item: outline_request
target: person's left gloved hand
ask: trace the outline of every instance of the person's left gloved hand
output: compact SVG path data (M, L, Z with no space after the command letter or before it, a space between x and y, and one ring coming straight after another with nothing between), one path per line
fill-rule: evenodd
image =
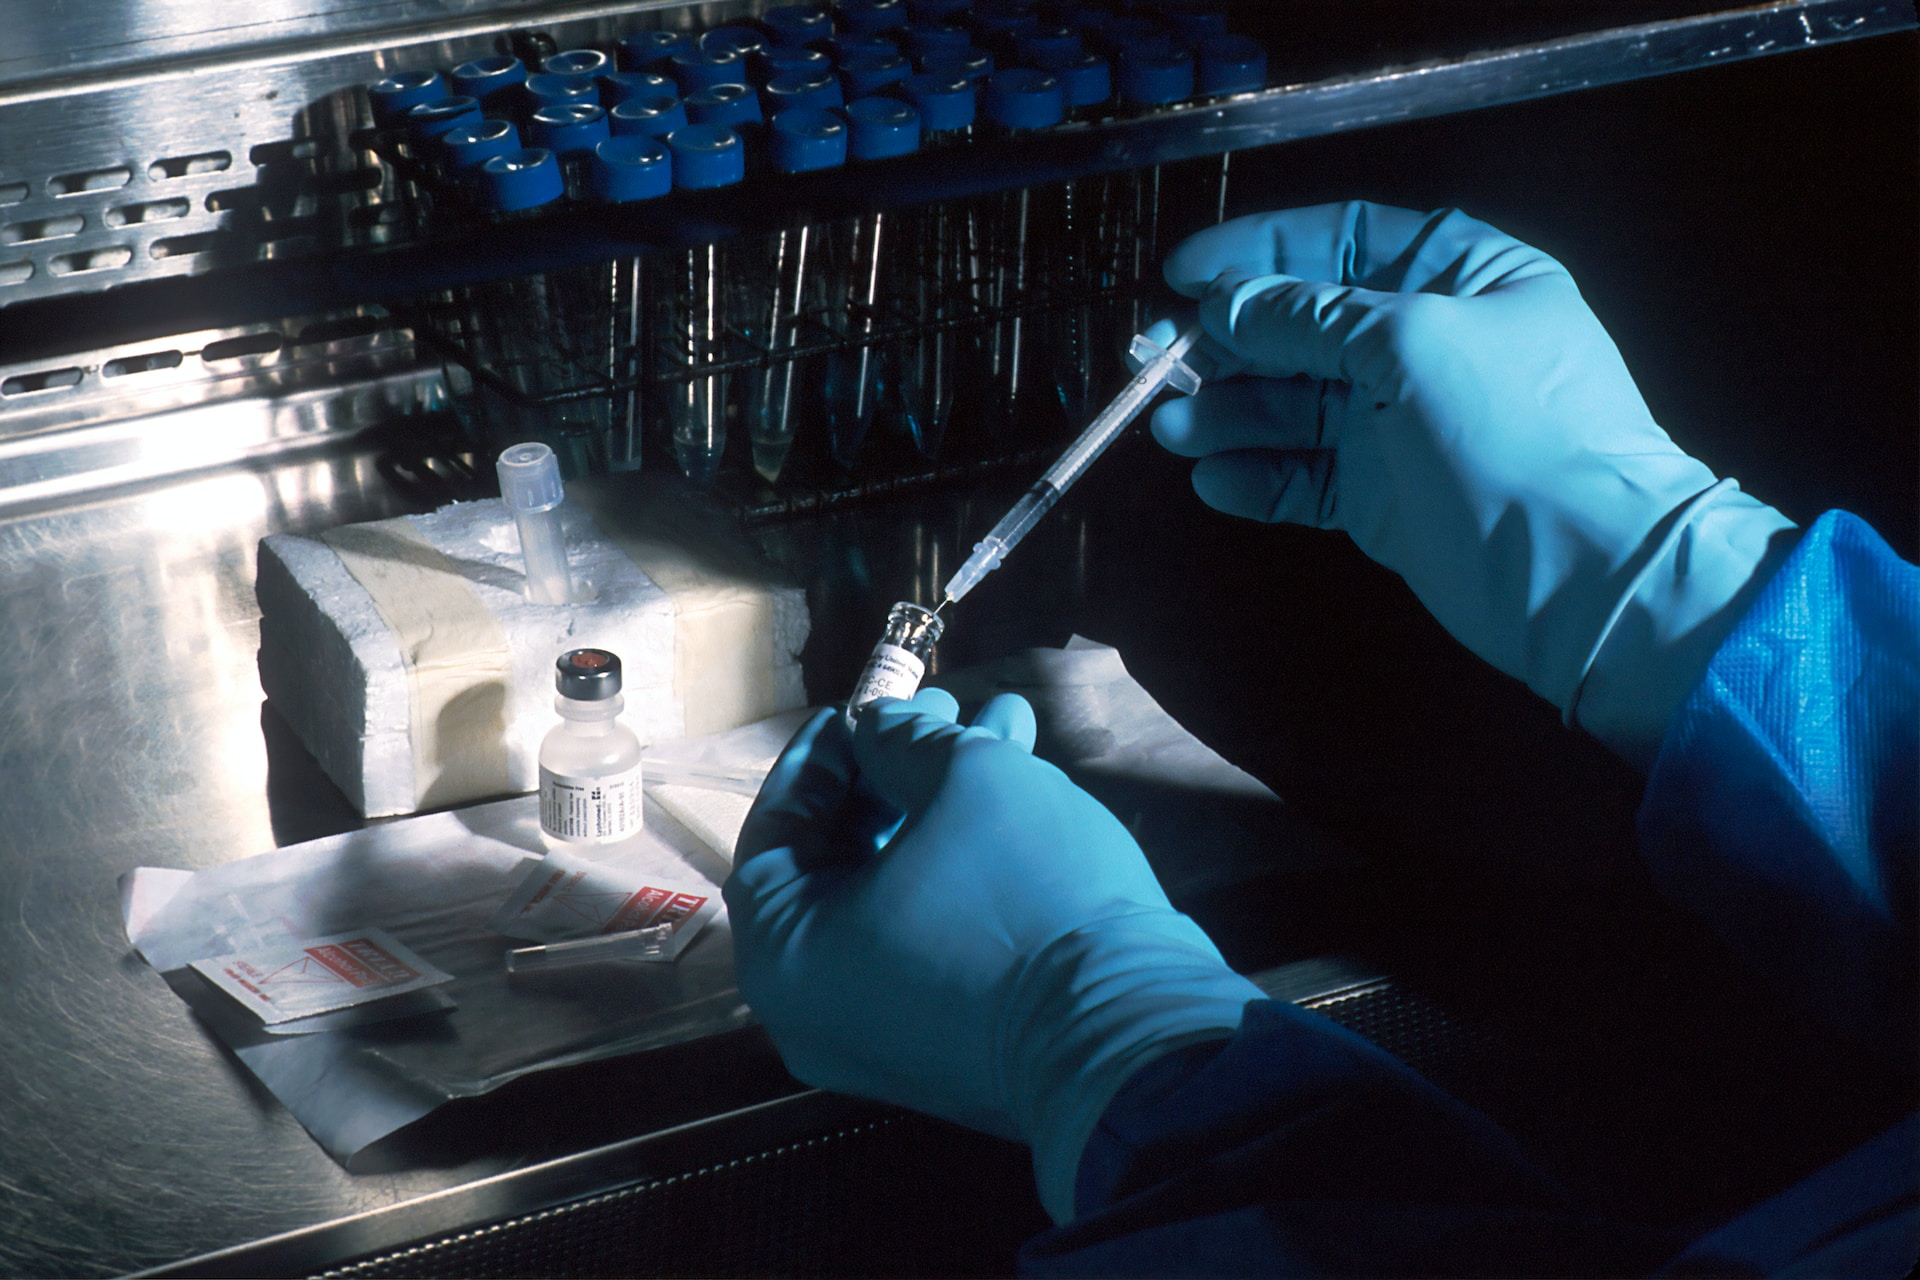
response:
M1042 1201L1058 1221L1070 1219L1079 1155L1111 1097L1139 1067L1181 1046L1230 1036L1259 989L1230 970L1200 928L1170 906L1137 845L1114 817L1057 769L1031 756L1033 710L1014 694L996 698L964 729L950 695L928 689L909 702L884 700L868 705L851 733L838 710L822 710L802 727L774 767L742 830L724 896L730 912L740 987L794 1074L810 1084L900 1104L1032 1145Z

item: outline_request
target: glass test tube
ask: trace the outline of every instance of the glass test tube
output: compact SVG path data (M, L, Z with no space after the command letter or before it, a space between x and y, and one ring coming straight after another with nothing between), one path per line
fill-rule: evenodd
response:
M845 285L830 298L829 323L842 340L823 360L822 390L832 458L843 468L852 469L886 390L882 354L873 343L880 326L887 255L895 220L893 213L875 212L844 222L836 230L836 272ZM855 160L877 160L910 153L919 146L920 114L910 104L891 98L871 97L850 102L843 111L849 125L848 155Z
M675 255L659 255L667 271L660 297L665 312L660 330L669 429L673 453L682 472L698 486L712 484L727 446L728 378L725 373L701 374L701 368L721 362L727 356L727 301L726 246L716 242ZM737 132L724 125L686 125L667 136L672 158L674 186L684 189L715 189L739 183L745 172L744 142Z
M926 459L937 458L954 410L960 337L950 323L962 312L961 281L965 266L962 242L966 215L953 204L941 201L906 219L896 245L902 294L921 331L889 352L902 420L915 449ZM965 145L971 140L976 104L972 83L962 74L934 72L916 75L903 82L901 89L921 114L924 146L931 149Z
M801 363L795 354L806 318L819 301L819 229L802 223L775 233L766 242L759 281L752 287L743 329L750 342L762 348L767 362L744 375L746 386L742 401L755 471L770 483L778 479L786 463L800 417ZM848 129L834 112L817 107L790 107L776 115L769 131L769 154L775 168L788 174L837 167L845 161Z

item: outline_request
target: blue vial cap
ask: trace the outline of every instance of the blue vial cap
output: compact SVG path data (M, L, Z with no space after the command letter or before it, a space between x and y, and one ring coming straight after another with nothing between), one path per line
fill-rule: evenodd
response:
M827 54L819 50L790 45L774 45L755 56L753 69L764 84L770 82L779 75L797 71L814 74L831 74L834 65Z
M1053 3L1049 9L1055 21L1083 32L1097 31L1116 16L1111 10L1092 3L1068 3Z
M678 97L677 84L666 77L647 72L613 71L599 77L601 104L609 108L634 99L661 97Z
M525 82L528 74L524 64L516 57L502 55L475 59L452 68L451 83L454 93L486 100L496 93L509 90Z
M508 120L481 120L460 125L441 136L440 140L444 153L456 169L472 168L495 156L522 149L517 127Z
M1079 31L1065 25L1036 28L1015 37L1014 46L1017 59L1030 66L1052 69L1078 56L1083 51Z
M654 137L620 136L604 140L595 145L590 174L590 188L597 199L609 202L623 202L650 198L667 193L672 188L672 169L668 148Z
M994 47L1003 48L1018 37L1039 28L1041 24L1039 15L1030 5L981 3L971 14L971 22L983 41Z
M723 83L687 96L685 103L689 121L694 124L730 125L736 127L761 124L762 116L758 95L746 86Z
M907 0L907 6L911 20L918 22L946 22L964 13L971 7L973 0Z
M471 97L462 95L441 98L418 104L406 112L405 121L411 135L417 140L424 142L435 140L459 125L476 123L482 118L479 101Z
M536 148L512 151L487 159L480 167L481 189L486 202L497 211L515 211L544 205L560 197L564 191L564 181L558 159L551 151Z
M848 60L861 57L882 56L899 53L899 47L895 42L882 36L858 33L852 33L836 37L829 44L830 51L837 64L843 64Z
M672 153L674 185L683 189L710 189L738 183L745 175L745 149L740 135L728 126L693 124L675 131L665 140Z
M906 34L906 47L917 57L962 51L971 45L971 33L967 27L958 23L946 23L935 25L915 25L908 28Z
M748 84L747 58L731 49L689 49L673 56L669 73L679 84L684 95L724 83Z
M446 96L446 88L438 70L401 72L368 85L367 92L376 122L382 125L396 124L412 106Z
M838 108L845 101L839 78L833 74L796 71L776 76L764 90L768 113L776 116L784 111L797 108L819 109Z
M684 104L678 97L663 96L632 99L613 108L609 114L610 129L614 135L664 138L676 130L686 127L689 123Z
M583 78L591 80L615 68L606 54L594 49L575 49L556 53L546 58L542 64L542 73L569 78Z
M532 115L530 123L532 141L536 147L543 147L562 155L590 151L600 142L610 136L610 127L605 109L586 103L542 107Z
M935 72L919 74L901 82L901 90L920 112L923 131L929 135L963 129L975 122L976 96L971 81L961 75Z
M871 33L903 27L908 24L908 10L902 0L841 0L838 10L840 21L848 31Z
M1193 56L1183 48L1171 46L1163 49L1130 49L1119 60L1119 89L1124 102L1141 105L1164 105L1181 101L1194 95L1195 69Z
M621 70L663 72L672 58L694 47L693 36L681 31L653 30L632 33L622 38L616 46Z
M1155 19L1143 16L1115 17L1102 24L1097 32L1097 39L1110 54L1117 57L1129 52L1152 52L1174 48L1175 44L1171 30Z
M1265 47L1253 38L1237 35L1217 35L1201 41L1198 52L1197 87L1201 94L1226 94L1262 89L1266 81L1267 57Z
M847 99L852 100L863 98L879 93L889 85L904 81L912 72L908 61L897 52L880 55L865 55L845 60L840 67L840 76Z
M1070 61L1050 69L1061 79L1068 111L1106 103L1113 95L1111 66L1106 59L1095 53L1085 52Z
M536 106L597 104L599 96L597 83L591 78L561 76L544 73L538 73L528 77L525 83L526 90Z
M1061 80L1052 73L1038 69L1016 68L995 72L986 82L983 109L989 120L1002 127L1012 129L1044 128L1060 122L1065 116L1065 99Z
M991 54L984 50L969 46L963 50L925 55L920 60L920 70L926 73L959 74L977 83L987 79L995 70L995 62Z
M728 24L708 30L697 39L697 47L704 50L729 50L749 58L768 47L767 37L759 31L751 27L739 24Z
M814 5L784 5L769 9L760 16L775 45L801 46L830 37L833 33L832 18L825 8Z
M769 132L771 161L777 170L790 173L837 167L845 163L848 153L849 131L845 122L831 110L800 107L780 112L774 118Z
M920 114L910 105L895 98L867 97L850 103L843 109L850 127L848 154L854 160L877 160L908 154L919 148Z
M1227 6L1214 0L1180 0L1154 6L1157 12L1169 24L1180 41L1192 47L1209 38L1228 34L1228 17Z

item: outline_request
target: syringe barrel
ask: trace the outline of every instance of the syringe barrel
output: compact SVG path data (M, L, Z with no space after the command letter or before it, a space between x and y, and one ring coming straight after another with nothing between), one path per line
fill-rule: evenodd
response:
M1178 357L1163 353L1143 365L1123 389L1066 450L1044 475L1043 482L1052 486L1058 493L1070 488L1167 384L1171 371L1178 367Z
M1044 479L1031 487L987 535L988 541L997 541L1000 545L1000 556L1004 555L1019 543L1060 498L1062 491Z

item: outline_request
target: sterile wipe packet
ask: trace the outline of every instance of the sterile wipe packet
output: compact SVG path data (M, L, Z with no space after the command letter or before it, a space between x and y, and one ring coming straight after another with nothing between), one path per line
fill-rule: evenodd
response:
M669 883L656 874L615 862L593 861L556 850L530 868L516 889L487 924L492 931L511 937L546 943L671 925L671 933L664 939L658 954L643 957L650 960L673 961L720 909L718 893L708 885Z
M389 998L451 981L453 976L441 971L381 929L370 928L313 939L277 943L253 951L193 961L191 967L266 1023L276 1024Z

